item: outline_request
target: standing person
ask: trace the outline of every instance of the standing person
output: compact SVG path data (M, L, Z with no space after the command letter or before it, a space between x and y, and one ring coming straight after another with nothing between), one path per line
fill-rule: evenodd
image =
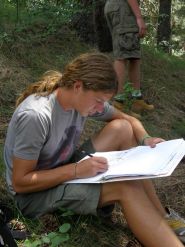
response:
M133 107L137 109L144 110L153 110L154 106L149 104L144 101L141 90L140 79L140 65L141 59L140 42L140 38L144 37L146 33L146 26L141 14L140 8L137 0L107 0L105 6L104 11L108 26L111 33L113 46L113 52L115 60L114 65L117 74L118 80L118 94L113 98L119 102L124 102L124 95L123 90L125 81L126 73L126 69L128 65L128 77L130 81L131 85L133 89L132 94L132 98L134 99L134 103Z
M38 217L43 214L53 211L60 207L72 210L78 214L96 214L98 209L117 202L121 205L124 214L129 226L135 235L147 247L182 247L182 244L165 221L166 212L159 201L152 184L149 180L137 181L124 181L101 184L68 184L64 182L78 178L85 178L94 176L101 172L105 172L108 168L107 160L103 157L91 157L83 161L79 161L83 156L82 149L87 152L119 150L131 148L141 142L152 147L163 140L159 138L149 136L140 121L116 109L107 102L117 93L117 79L112 62L108 57L100 53L92 53L79 56L66 66L63 73L52 71L47 72L39 81L29 86L17 100L17 106L9 125L4 150L4 158L6 166L6 178L9 189L23 215L30 217ZM85 121L88 116L107 121L105 127L78 148L78 143Z

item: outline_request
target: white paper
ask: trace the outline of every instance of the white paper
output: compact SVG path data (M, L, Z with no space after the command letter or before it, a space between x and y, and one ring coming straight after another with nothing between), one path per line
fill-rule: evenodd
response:
M106 172L90 178L81 179L77 179L66 182L69 183L94 183L109 182L121 180L126 180L141 179L168 176L172 173L181 160L185 154L185 141L182 139L177 139L173 140L167 141L157 144L155 148L152 148L148 146L140 146L127 150L122 151L104 152L98 152L92 155L97 156L105 157L108 161L109 168ZM89 158L88 156L83 159Z

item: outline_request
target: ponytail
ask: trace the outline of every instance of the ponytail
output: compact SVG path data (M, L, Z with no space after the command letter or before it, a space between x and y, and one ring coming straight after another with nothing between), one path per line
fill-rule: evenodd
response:
M32 94L36 94L38 96L47 96L50 94L59 87L61 83L62 75L60 72L50 70L52 71L49 71L45 72L38 82L33 83L27 87L25 91L17 98L16 103L16 107L25 99L30 95Z

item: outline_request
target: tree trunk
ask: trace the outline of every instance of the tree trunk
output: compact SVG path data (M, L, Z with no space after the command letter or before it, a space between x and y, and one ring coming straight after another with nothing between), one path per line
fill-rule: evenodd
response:
M101 52L108 52L112 51L112 41L111 37L106 21L104 14L104 7L106 0L78 0L78 2L82 4L84 11L82 11L79 15L74 18L73 19L73 25L74 27L77 31L79 35L84 41L92 43L96 43L98 47ZM90 11L87 12L85 8L90 7Z
M96 40L98 47L101 52L108 52L112 51L112 40L110 32L108 27L106 21L104 14L104 6L106 1L104 0L94 0L94 7L95 5L94 12L94 17L95 23L94 21L95 29L95 34Z
M16 0L16 21L18 24L19 21L19 17L20 8L19 4L20 6L19 0Z
M160 0L159 3L159 15L158 20L157 39L157 44L158 48L162 49L164 52L169 53L171 52L171 31L171 0Z

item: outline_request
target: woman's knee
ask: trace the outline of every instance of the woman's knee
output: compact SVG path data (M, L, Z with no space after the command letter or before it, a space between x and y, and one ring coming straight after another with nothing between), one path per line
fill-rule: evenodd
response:
M108 124L107 126L112 130L118 132L120 135L120 131L125 131L123 132L127 131L126 132L128 131L132 133L133 133L133 130L131 125L130 122L124 119L115 119L117 120L113 120L109 123Z
M126 149L131 147L136 146L137 141L136 143L135 137L132 126L127 120L121 119L117 119L112 121L108 124L109 132L110 133L112 133L115 137L114 139L119 141L120 143L120 148L121 150L126 148Z
M128 149L137 145L136 139L131 125L127 120L121 119L115 119L117 120L113 120L106 125L101 131L92 138L93 145L97 151L115 151Z

